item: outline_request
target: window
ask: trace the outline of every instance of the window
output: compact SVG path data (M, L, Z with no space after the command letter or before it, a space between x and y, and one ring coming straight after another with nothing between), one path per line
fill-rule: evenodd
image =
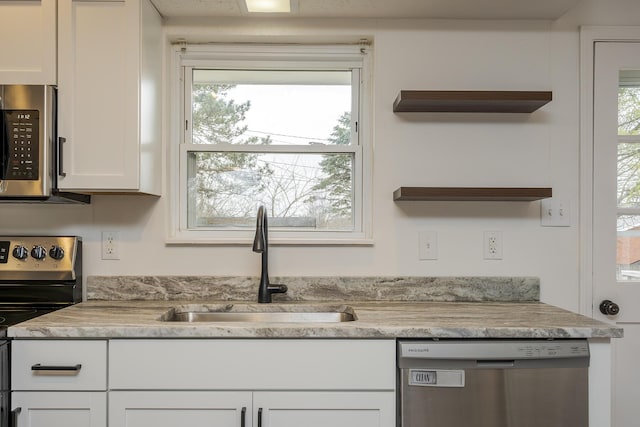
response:
M369 205L370 183L370 149L367 118L368 104L367 51L359 46L198 46L176 49L176 105L181 105L174 147L174 182L179 182L171 196L180 202L174 203L172 236L175 240L229 243L240 243L252 238L258 206L264 205L268 214L271 243L366 243L370 236Z
M617 264L617 281L637 281L640 277L640 70L620 70L619 75L618 102L618 133L617 156Z

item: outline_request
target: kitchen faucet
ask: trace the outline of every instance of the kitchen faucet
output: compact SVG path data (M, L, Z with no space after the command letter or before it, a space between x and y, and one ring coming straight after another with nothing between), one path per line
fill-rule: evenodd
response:
M253 251L262 255L261 262L261 275L259 287L258 300L259 303L272 303L271 293L286 293L288 289L286 285L275 284L273 285L269 283L268 268L268 225L267 216L265 207L262 205L258 208L257 219L256 232L253 245Z

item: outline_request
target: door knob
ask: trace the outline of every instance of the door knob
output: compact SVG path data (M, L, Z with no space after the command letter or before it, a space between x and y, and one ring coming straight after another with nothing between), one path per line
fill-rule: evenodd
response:
M614 316L618 314L620 310L619 306L615 303L609 300L604 300L600 303L599 308L600 312L605 315Z

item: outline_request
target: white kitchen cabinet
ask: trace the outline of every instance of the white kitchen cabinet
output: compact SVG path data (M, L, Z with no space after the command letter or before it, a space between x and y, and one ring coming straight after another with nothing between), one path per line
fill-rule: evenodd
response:
M16 411L17 423L12 427L107 427L107 397L105 392L12 392L12 411Z
M260 423L254 422L254 426L260 425L264 427L297 427L301 426L310 427L355 427L384 426L391 427L395 425L394 392L304 392L254 392L253 402L254 420L262 419Z
M107 395L107 340L13 340L12 345L11 381L12 387L12 409L17 415L17 427L106 427Z
M327 427L395 427L395 340L235 339L174 339L50 340L17 340L12 342L12 409L17 410L18 427L107 427L125 427L173 427L179 425L198 425L253 427Z
M172 427L178 425L198 425L252 427L262 426L267 427L346 427L395 426L394 392L314 392L310 391L284 392L276 391L268 392L198 391L116 391L109 394L109 427Z
M395 340L248 339L221 340L184 339L174 340L152 339L114 339L109 341L109 386L111 390L330 390L393 390L395 386Z
M125 391L109 393L109 427L145 427L206 426L238 426L251 427L251 411L252 397L250 392L164 391Z
M162 39L161 18L149 0L128 0L112 1L90 0L59 0L58 13L58 60L59 136L63 138L61 176L57 179L60 189L94 193L142 193L159 195L161 191L161 111Z
M56 0L28 0L26 1L0 1L0 66L0 83L5 84L56 84Z
M211 425L257 427L322 426L343 427L395 427L395 340L283 340L279 339L201 340L194 339L174 340L115 340L109 342L110 427L130 427L179 425L168 420L193 420L192 425ZM243 425L242 408L246 409Z
M105 391L107 387L107 342L103 340L15 340L12 344L11 378L12 390L19 391L85 391Z

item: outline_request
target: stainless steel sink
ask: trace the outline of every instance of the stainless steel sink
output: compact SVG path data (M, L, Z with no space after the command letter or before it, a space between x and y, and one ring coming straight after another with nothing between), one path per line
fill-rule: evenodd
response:
M348 322L357 320L354 310L350 306L342 305L337 306L319 305L305 305L293 304L287 305L237 304L221 304L217 305L190 305L174 307L161 316L159 320L169 322L242 322L265 323L333 323Z

